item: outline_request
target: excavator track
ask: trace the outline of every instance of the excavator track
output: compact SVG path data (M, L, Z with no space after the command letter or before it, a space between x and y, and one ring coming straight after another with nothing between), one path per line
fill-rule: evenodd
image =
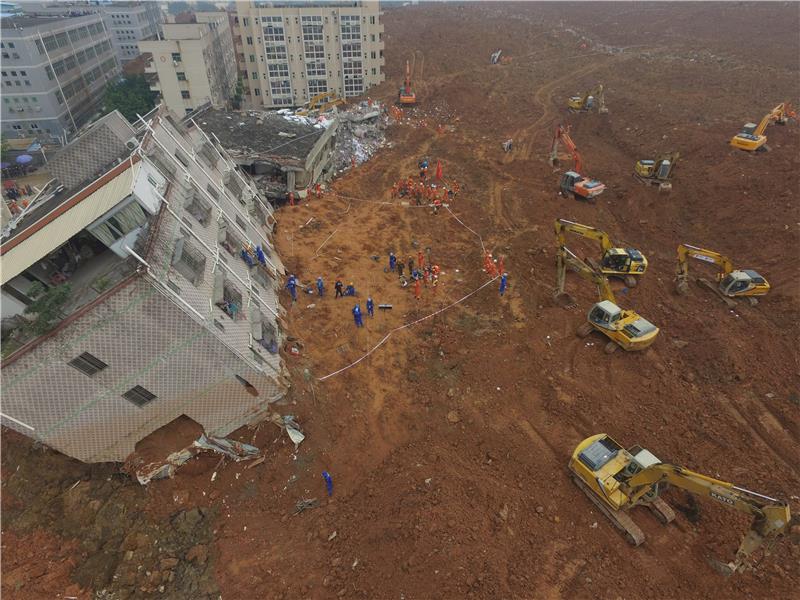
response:
M719 291L718 285L706 279L702 278L698 278L697 281L698 285L709 288L713 292L730 308L736 308L736 301L726 296Z
M628 513L621 511L615 511L602 502L586 484L578 477L573 474L572 477L574 482L604 515L619 529L624 533L627 540L632 546L640 546L645 540L645 535L639 527L635 523Z
M648 507L662 524L667 525L675 519L675 512L662 498L657 498L647 504Z

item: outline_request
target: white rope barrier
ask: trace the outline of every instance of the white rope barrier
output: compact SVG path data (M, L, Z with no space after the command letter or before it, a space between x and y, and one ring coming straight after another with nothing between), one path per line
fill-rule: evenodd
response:
M497 275L463 297L447 306L409 323L397 327L388 332L375 346L357 360L338 370L320 378L319 381L324 381L353 367L368 357L381 346L395 333L404 329L409 328L421 322L431 318L461 303L478 292L497 280L501 276Z

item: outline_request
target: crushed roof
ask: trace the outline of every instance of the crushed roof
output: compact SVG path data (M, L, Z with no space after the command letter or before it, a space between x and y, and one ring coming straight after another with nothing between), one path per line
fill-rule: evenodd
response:
M215 135L225 149L235 155L247 155L253 158L270 159L278 161L282 159L294 159L303 161L318 140L325 133L325 127L314 120L293 115L287 111L269 112L252 111L240 112L210 109L192 117L195 123L205 131Z

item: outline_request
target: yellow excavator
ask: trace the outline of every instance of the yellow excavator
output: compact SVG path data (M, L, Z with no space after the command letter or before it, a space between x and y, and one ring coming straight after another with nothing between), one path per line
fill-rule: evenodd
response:
M570 111L575 112L589 112L596 106L597 112L603 114L609 112L605 105L603 84L599 84L583 94L569 97L567 104Z
M345 100L338 97L335 93L327 91L316 95L307 103L301 108L294 113L299 116L316 116L324 113L339 105L345 104Z
M758 151L762 152L771 150L766 144L767 138L764 134L767 127L770 122L782 125L786 124L790 118L796 117L796 114L789 103L781 103L763 117L759 124L749 123L745 124L742 130L731 139L730 145L736 148L747 151Z
M754 270L735 270L729 258L716 252L687 244L680 244L677 250L677 260L676 287L679 294L683 295L687 293L689 288L689 279L688 258L692 258L719 266L721 270L717 275L718 284L699 277L697 283L712 290L731 308L737 305L733 298L746 297L752 306L758 303L757 297L765 295L769 292L770 286L766 279Z
M634 177L643 183L651 185L658 185L660 191L671 191L672 185L670 180L675 166L680 157L679 152L673 152L662 155L655 159L641 159L635 164L634 173Z
M590 226L577 223L563 219L558 219L554 222L558 248L566 245L565 232L570 232L586 238L599 241L603 254L599 264L589 257L585 261L596 271L598 271L607 277L615 277L623 279L627 287L631 288L637 286L638 278L646 272L648 264L647 260L641 252L632 248L614 247L607 233Z
M660 522L667 524L675 518L675 512L661 497L662 492L671 485L696 495L710 497L725 506L751 515L753 519L750 529L742 540L734 560L728 563L715 563L724 573L730 573L746 570L752 563L756 551L762 547L767 551L779 537L789 532L792 520L788 503L689 470L682 467L664 463L649 451L638 446L626 450L604 432L585 439L575 448L569 463L574 482L626 537L631 545L638 546L644 542L645 535L630 516L630 509L640 505L648 507Z
M581 277L595 283L601 300L592 306L587 315L587 321L578 328L577 333L578 337L585 337L595 330L610 338L604 349L609 355L620 347L627 351L637 351L644 350L652 344L659 332L659 328L631 310L624 310L618 306L607 279L603 274L594 270L566 247L560 246L557 253L557 280L556 301L566 307L575 305L574 299L565 291L566 272L568 268L577 272Z

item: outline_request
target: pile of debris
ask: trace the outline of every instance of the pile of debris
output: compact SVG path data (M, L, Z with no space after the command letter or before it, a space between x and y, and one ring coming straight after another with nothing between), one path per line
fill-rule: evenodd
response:
M336 175L352 167L355 159L355 164L360 164L367 161L385 142L385 130L388 124L388 119L384 105L373 101L363 101L344 110L340 110L336 116L338 123L334 156L334 167Z

